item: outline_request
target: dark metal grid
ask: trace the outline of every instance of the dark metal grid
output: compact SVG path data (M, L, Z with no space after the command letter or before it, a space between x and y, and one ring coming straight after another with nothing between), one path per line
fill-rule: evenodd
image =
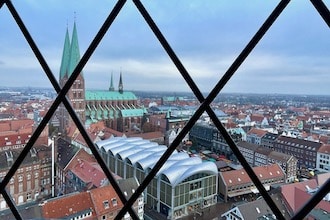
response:
M95 146L89 137L81 122L66 97L66 94L96 48L101 40L116 17L126 1L122 0L123 1L118 1L99 31L74 70L72 74L62 89L60 87L57 81L40 52L26 28L23 22L20 18L11 1L5 1L8 8L22 32L36 56L47 76L58 93L58 95L43 119L18 157L0 184L0 189L3 194L6 195L5 188L8 183L38 138L44 128L53 115L60 103L63 102L65 106L76 125L101 167L123 203L126 204L126 198L120 189L118 184L107 167L102 158L99 154ZM10 196L4 196L5 199L8 205L11 209L16 219L22 219L17 210L16 206L12 201ZM136 214L132 208L128 208L127 210L133 218L138 218Z
M280 219L285 219L282 215L247 162L226 130L218 119L209 105L219 93L263 36L291 0L282 0L267 19L255 35L230 67L211 92L205 99L192 79L163 36L142 4L139 0L133 0L137 8L146 21L169 56L198 99L201 103L201 105L168 149L156 164L149 174L141 184L131 198L127 201L113 177L100 156L95 146L89 137L82 124L65 96L75 80L83 68L125 3L127 0L119 0L111 12L92 42L70 77L62 89L59 86L55 78L23 23L10 0L2 0L0 3L0 10L5 2L7 6L30 46L50 81L58 94L53 104L25 147L9 171L0 184L0 190L4 197L8 205L17 219L22 219L12 198L6 191L5 187L18 168L25 157L50 119L61 102L63 102L69 113L106 175L118 194L121 200L125 205L115 218L120 219L128 211L135 220L137 216L131 207L138 197L145 189L174 150L176 145L180 143L184 136L192 127L203 112L207 112L243 166L273 212ZM301 209L292 219L300 219L306 216L322 199L329 191L330 184L329 179L320 189ZM329 26L330 22L330 16L329 11L325 5L321 0L310 0L323 19Z

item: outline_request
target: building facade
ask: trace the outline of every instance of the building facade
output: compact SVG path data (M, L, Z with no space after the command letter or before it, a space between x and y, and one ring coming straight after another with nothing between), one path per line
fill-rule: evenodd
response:
M11 179L7 187L8 192L10 193L17 205L20 205L32 202L37 202L42 199L50 197L52 192L51 183L51 152L50 147L33 147L30 152L26 157L17 171ZM0 152L0 177L3 178L9 170L16 159L19 155L20 151L18 150L8 150ZM2 196L0 199L0 211L8 208L7 204Z
M276 134L268 132L261 138L261 146L268 148L273 149L275 140L276 140L279 135L280 134Z
M330 172L330 144L323 144L319 149L317 153L317 158L316 169L323 172Z
M217 168L215 164L211 162L203 162L199 157L190 157L185 153L175 151L169 159L158 172L145 191L145 204L150 208L165 215L169 219L175 219L191 215L215 204L216 200L218 182L217 178L218 174ZM116 137L101 141L96 143L103 158L111 171L125 179L135 177L141 183L168 147L156 144L141 138L121 138Z
M298 160L298 169L311 168L316 168L316 165L317 153L319 149L322 145L323 144L319 142L315 142L302 139L295 138L284 136L279 136L274 143L274 150L280 152L296 157Z
M297 166L298 161L294 156L275 151L272 150L266 147L263 147L258 145L245 142L239 142L237 145L242 154L250 165L251 166L255 167L259 166L263 166L273 164L278 164L283 170L286 175L286 182L292 182L296 180L297 176L298 167Z
M247 142L259 145L261 145L261 141L264 135L265 136L267 133L267 131L255 128L253 128L247 132L246 140Z

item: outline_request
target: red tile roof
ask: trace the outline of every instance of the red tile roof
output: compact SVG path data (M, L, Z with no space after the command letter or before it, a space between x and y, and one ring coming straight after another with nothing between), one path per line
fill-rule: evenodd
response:
M252 181L249 176L246 172L245 169L238 169L240 170L235 170L222 172L222 175L226 184L228 187L233 186L251 183ZM279 178L283 177L283 179L285 175L282 170L278 164L274 164L266 166L253 167L253 169L255 173L261 181L264 180L275 178Z
M98 188L86 192L82 192L74 194L70 194L65 196L56 198L46 201L42 207L42 214L45 219L59 219L68 218L68 216L73 216L77 215L82 212L86 213L90 211L92 212L92 216L88 219L94 219L97 217L120 210L123 206L117 194L111 185Z
M95 211L97 216L100 216L120 209L124 206L123 205L117 194L111 185L107 186L106 186L91 190L90 192L91 198L93 202ZM109 205L107 207L106 203L107 204Z
M326 154L330 154L330 144L325 144L321 146L318 151L320 153Z
M71 169L76 166L79 162L79 160L84 160L90 162L96 162L96 160L93 156L89 154L83 149L79 149L77 152L69 162L65 168L64 169L66 172L69 169Z
M94 214L93 208L93 204L90 196L88 192L82 192L80 193L66 196L54 199L55 200L49 200L45 202L42 208L43 217L46 219L59 219L76 214L76 213L88 210L91 210Z
M15 145L17 145L16 141L20 141L21 144L26 144L30 138L30 134L12 134L8 135L1 135L0 138L0 147Z
M321 143L329 143L330 137L329 136L321 135L320 135L319 139Z
M267 132L267 131L255 128L251 128L253 129L249 130L247 134L250 135L255 135L259 137L263 137Z
M258 122L262 122L264 118L264 116L259 114L252 114L250 117L251 121L253 122L254 121Z
M18 120L4 121L0 121L0 133L4 132L13 131L18 133L22 133L21 130L28 129L29 132L32 133L33 121L34 120L28 119L21 119L23 120Z
M81 180L86 183L89 183L88 188L90 189L94 187L100 187L103 183L103 182L106 178L106 177L103 171L100 166L97 162L90 162L82 159L78 159L79 162L71 169L72 173L73 173Z
M281 192L284 199L286 203L289 207L292 213L293 212L297 212L312 196L312 194L308 193L307 189L307 185L310 189L316 189L318 186L316 179L312 179L307 181L283 185L281 188ZM328 212L330 212L330 206L328 201L326 201L322 200L316 207L324 210Z

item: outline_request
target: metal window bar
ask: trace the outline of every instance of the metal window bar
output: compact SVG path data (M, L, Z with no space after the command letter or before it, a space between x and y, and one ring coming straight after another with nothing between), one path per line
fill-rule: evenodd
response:
M13 214L18 219L22 219L12 198L6 191L5 188L11 178L14 174L29 151L61 102L63 102L69 113L95 157L124 204L123 208L115 218L119 219L128 211L133 218L137 220L137 216L131 207L140 194L143 192L152 179L174 150L176 145L179 143L192 127L202 113L206 111L209 115L249 175L276 216L280 219L284 218L271 199L259 180L240 152L232 139L215 115L209 105L219 93L256 45L270 27L286 6L290 0L282 0L267 19L259 30L244 49L217 84L211 92L205 99L192 79L165 39L140 1L132 0L164 48L195 95L201 103L201 105L168 149L156 164L149 174L129 200L127 201L113 177L103 161L76 114L65 96L75 80L107 31L127 0L119 0L109 15L67 82L61 90L55 78L23 23L10 0L0 0L0 10L5 2L15 20L29 44L50 81L58 94L54 102L44 118L19 156L0 184L0 190ZM292 219L301 219L307 215L322 199L329 191L330 187L330 180L328 180L320 189L296 214ZM310 0L325 22L330 26L330 14L328 9L321 0Z
M171 155L183 138L189 131L205 110L206 110L212 120L220 131L231 148L239 160L262 195L265 199L267 203L279 220L284 218L280 211L270 197L258 178L250 167L242 154L241 154L236 145L218 119L213 111L209 106L220 91L229 80L242 63L280 14L289 2L289 0L281 1L249 43L230 67L208 96L206 100L192 79L163 36L152 19L139 0L133 0L142 15L150 27L154 32L160 42L196 96L202 104L191 118L183 129L175 139L167 150L162 156L151 171L128 201L126 206L118 213L116 219L121 219L126 211L126 208L131 206L138 197L138 195L142 193L154 177L161 167Z
M8 8L36 56L38 60L55 89L58 93L58 95L47 113L31 137L29 141L16 160L0 184L0 190L3 192L10 179L13 176L32 147L61 102L63 102L65 106L80 132L100 165L103 171L116 191L119 197L124 204L126 203L126 198L120 189L118 184L107 167L102 158L99 154L95 146L89 137L81 122L69 102L66 98L66 94L94 51L123 6L127 0L121 0L123 1L118 1L101 28L88 48L70 77L62 89L61 89L47 64L41 54L14 7L11 1L5 1ZM13 213L16 219L22 219L15 204L6 196L5 199L9 207L14 210ZM132 207L127 210L133 218L138 218Z

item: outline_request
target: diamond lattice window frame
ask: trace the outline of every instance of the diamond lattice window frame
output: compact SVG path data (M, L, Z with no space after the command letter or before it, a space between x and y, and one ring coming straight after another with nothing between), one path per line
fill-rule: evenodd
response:
M218 119L213 111L210 107L211 103L234 74L248 56L277 18L290 2L290 0L281 0L276 7L250 41L211 91L207 97L204 97L184 66L176 55L147 11L139 0L132 0L140 13L144 18L147 24L185 80L201 104L199 108L176 138L132 196L127 200L104 162L97 149L85 130L83 125L75 113L70 103L66 97L66 94L79 74L82 70L108 30L126 2L126 0L119 0L113 8L71 75L65 85L61 88L42 55L11 1L9 0L0 0L0 11L6 5L32 50L46 75L57 93L57 96L52 105L15 162L8 172L1 181L0 186L0 191L16 219L22 219L15 203L5 188L38 138L44 128L53 115L60 104L63 103L80 132L105 174L116 191L121 201L125 204L123 208L116 217L116 219L121 219L127 211L134 220L139 218L131 207L175 149L175 148L189 131L203 112L206 111L236 156L243 166L271 209L278 219L284 219L284 218L251 168L224 127ZM328 180L318 191L295 215L292 219L303 219L322 199L329 192L330 186L330 180ZM328 9L322 0L310 0L312 4L326 23L330 28L330 14Z

